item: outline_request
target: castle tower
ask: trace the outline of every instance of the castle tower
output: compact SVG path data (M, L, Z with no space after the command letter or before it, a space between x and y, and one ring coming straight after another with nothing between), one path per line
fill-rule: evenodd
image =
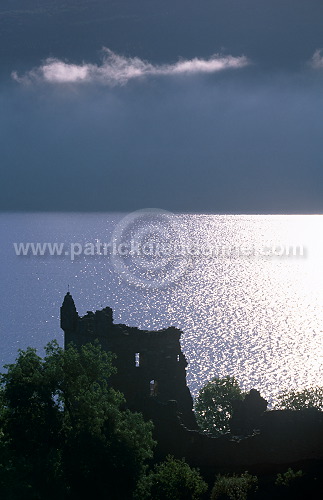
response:
M83 318L78 315L73 298L69 292L65 296L61 309L61 327L64 331L64 341L65 347L71 342L78 347L98 340L105 351L116 353L115 365L117 369L117 373L111 377L111 383L115 389L120 390L125 396L129 407L134 410L142 411L151 403L166 403L170 400L176 400L184 423L191 429L196 428L195 418L192 410L193 406L190 392L186 384L186 370L187 362L181 350L180 339L182 333L179 329L172 327L157 331L147 331L121 324L113 324L113 318L112 309L108 307L94 313L89 310Z
M73 340L73 332L76 331L79 318L75 305L73 298L69 291L68 291L64 298L63 304L60 309L60 325L64 332L65 333L64 338L65 347L70 342Z

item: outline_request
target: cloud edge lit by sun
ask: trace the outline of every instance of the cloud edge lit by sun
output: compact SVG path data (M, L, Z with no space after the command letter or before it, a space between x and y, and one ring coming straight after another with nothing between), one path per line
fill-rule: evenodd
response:
M88 63L75 64L54 58L47 58L42 65L31 70L20 76L14 71L11 78L20 83L78 84L81 83L98 83L110 86L124 85L132 80L146 78L150 76L167 76L203 74L209 74L231 69L238 69L250 65L249 59L244 55L238 56L214 54L209 59L194 58L186 60L182 59L173 64L166 64L158 65L150 63L137 57L127 57L117 54L110 49L104 48L102 62L100 65Z

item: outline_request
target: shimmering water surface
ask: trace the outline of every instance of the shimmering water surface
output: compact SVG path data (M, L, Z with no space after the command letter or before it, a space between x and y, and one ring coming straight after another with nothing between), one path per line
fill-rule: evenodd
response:
M16 256L13 242L63 242L68 246L72 242L109 242L122 221L125 214L2 214L0 218L2 309L0 322L1 330L1 364L13 361L18 349L31 345L40 349L54 337L62 344L63 336L59 326L59 308L69 285L80 315L107 305L114 309L114 321L149 329L155 329L175 325L183 330L182 346L188 360L188 383L193 393L214 375L235 375L245 391L255 386L271 401L281 390L323 384L322 356L323 352L323 216L178 215L169 233L174 238L176 227L180 228L180 240L195 249L191 254L176 258L175 274L159 274L160 281L170 276L169 280L153 286L142 286L127 275L127 268L141 278L146 273L152 273L145 260L133 267L124 259L122 267L111 260L110 255L80 255L72 262L69 256ZM263 255L264 251L273 248L278 254L285 244L284 252L291 255ZM218 249L214 254L196 255L204 247ZM303 245L303 255L292 255L294 245ZM163 231L156 232L159 239L164 237L166 219L163 223Z

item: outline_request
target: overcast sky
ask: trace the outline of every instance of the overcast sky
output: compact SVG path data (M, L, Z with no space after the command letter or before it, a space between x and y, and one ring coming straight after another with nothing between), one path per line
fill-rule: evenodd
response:
M323 213L323 4L321 0L212 0L134 0L113 2L98 0L44 2L40 10L37 0L4 0L0 9L2 24L0 39L2 64L0 94L1 210L124 211L153 207L182 212L241 213Z

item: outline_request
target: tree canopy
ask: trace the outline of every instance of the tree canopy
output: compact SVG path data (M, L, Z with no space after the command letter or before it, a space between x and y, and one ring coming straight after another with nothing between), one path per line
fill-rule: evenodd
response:
M166 460L156 465L152 471L146 476L139 486L137 493L136 500L197 500L201 499L208 489L208 486L201 476L198 469L190 467L184 460L179 460L167 455Z
M6 366L8 372L1 375L0 404L0 496L10 499L79 498L86 496L100 497L105 494L111 498L129 499L144 471L147 459L151 458L154 444L152 437L152 424L145 422L140 414L126 410L124 396L109 385L109 378L115 370L112 364L112 355L103 351L99 345L85 345L80 349L70 346L65 350L61 349L55 341L46 346L46 356L42 360L31 347L19 353L16 363Z
M280 394L277 399L277 403L275 407L278 409L282 409L301 410L307 408L315 408L323 411L323 387L316 386L312 387L306 388L300 391L291 390L291 391Z
M215 377L204 386L200 391L195 401L194 405L197 422L201 430L207 432L216 437L230 430L229 423L233 409L232 404L234 400L243 400L243 394L235 378L227 376L222 378Z
M258 488L258 477L250 475L247 471L240 475L229 475L225 476L221 475L217 475L216 479L211 495L211 500L246 500L251 497L251 494L255 492Z

